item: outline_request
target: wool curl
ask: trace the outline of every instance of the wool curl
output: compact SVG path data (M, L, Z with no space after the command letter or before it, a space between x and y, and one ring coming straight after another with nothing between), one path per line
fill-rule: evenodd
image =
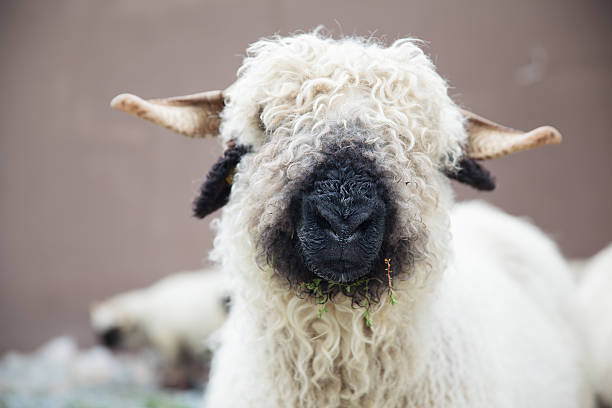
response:
M384 133L402 143L396 153L422 152L434 162L449 170L456 169L463 154L462 146L467 142L462 115L447 94L447 84L435 71L433 64L417 45L418 41L413 39L402 39L385 48L374 39L350 38L335 40L322 36L319 32L286 38L278 37L258 41L248 48L247 56L238 72L238 79L226 92L230 101L223 114L222 135L228 140L237 134L245 144L256 146L269 142L272 137L291 137L308 130L320 128L331 122L360 118L373 131ZM259 123L266 129L263 135Z

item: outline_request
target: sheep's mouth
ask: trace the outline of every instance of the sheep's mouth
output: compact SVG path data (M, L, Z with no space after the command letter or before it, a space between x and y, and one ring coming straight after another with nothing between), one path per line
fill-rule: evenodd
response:
M334 283L352 283L360 279L369 274L371 270L371 266L353 262L340 260L328 261L311 271L317 276Z

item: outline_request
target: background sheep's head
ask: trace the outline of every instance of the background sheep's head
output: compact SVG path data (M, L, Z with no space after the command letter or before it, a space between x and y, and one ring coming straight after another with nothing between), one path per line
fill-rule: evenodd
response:
M229 201L219 234L225 253L216 257L241 258L243 266L257 261L262 268L272 270L298 288L328 296L342 291L346 296L376 298L388 282L384 259L392 259L394 276L408 275L417 263L431 267L439 263L448 239L448 210L452 200L448 176L484 190L494 188L492 177L474 160L493 158L543 144L558 142L561 135L549 126L525 133L505 128L458 108L448 96L446 83L413 40L400 40L386 48L374 42L358 39L331 40L315 33L260 41L252 45L235 82L227 90L148 102L131 95L119 95L112 105L188 136L206 137L220 133L229 149L210 172L195 203L195 214L201 218ZM307 285L316 280L324 285Z

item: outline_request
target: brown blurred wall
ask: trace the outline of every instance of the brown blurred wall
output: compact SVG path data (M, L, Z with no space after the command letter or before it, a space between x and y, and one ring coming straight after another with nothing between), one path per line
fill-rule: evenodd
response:
M190 217L190 203L202 175L221 151L216 141L191 141L108 108L108 101L123 90L151 97L222 88L232 82L246 46L262 36L311 29L322 23L336 34L374 35L389 41L410 35L427 40L426 50L453 87L450 94L463 105L497 121L526 130L542 124L555 124L566 137L562 146L532 151L486 164L498 178L498 189L492 193L477 193L458 186L459 198L485 198L511 213L529 217L557 240L566 254L573 257L589 256L612 240L612 140L610 130L612 111L612 9L610 1L531 0L399 1L311 0L221 1L176 0L171 2L105 0L4 1L0 3L0 226L0 352L12 348L28 350L59 333L75 334L84 344L92 341L87 324L88 304L121 291L145 285L173 271L200 266L212 244L209 220L200 222Z

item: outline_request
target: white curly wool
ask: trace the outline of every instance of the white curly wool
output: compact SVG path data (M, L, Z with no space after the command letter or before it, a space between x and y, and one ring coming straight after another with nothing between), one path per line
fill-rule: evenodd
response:
M244 156L237 169L229 202L214 224L218 230L212 257L232 279L233 307L222 334L205 397L207 407L583 407L591 405L590 391L584 379L582 348L574 322L572 284L566 264L549 238L527 223L480 204L460 205L450 216L454 204L450 182L441 170L456 167L466 136L460 111L447 95L447 86L414 40L399 40L388 48L360 39L331 40L316 33L259 41L250 47L237 81L227 91L221 133L223 140L251 146L253 152ZM352 307L350 300L338 295L320 319L314 299L296 296L262 258L257 240L266 227L283 221L289 192L322 156L324 142L343 137L342 128L370 148L366 153L392 181L400 225L398 237L411 239L414 262L394 284L398 303L392 306L385 298L371 309L372 328L365 326L363 308ZM367 132L350 133L356 125Z
M579 292L581 302L583 306L590 349L592 353L591 359L592 363L592 371L596 390L601 399L612 406L612 279L612 245L610 245L600 252L584 266Z

